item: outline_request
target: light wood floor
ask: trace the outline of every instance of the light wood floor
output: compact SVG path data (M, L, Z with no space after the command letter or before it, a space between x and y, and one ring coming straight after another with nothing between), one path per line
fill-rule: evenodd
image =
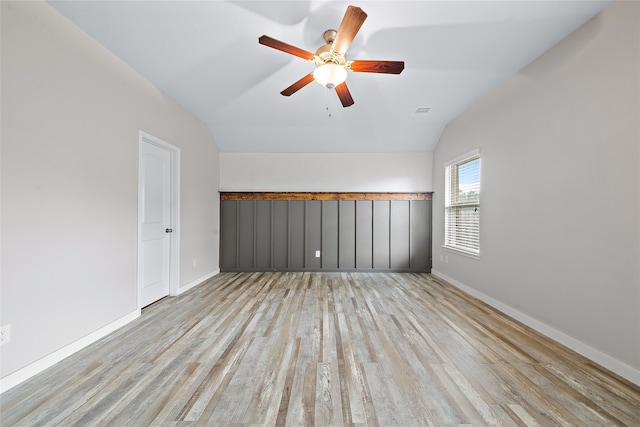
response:
M351 425L407 426L414 425L595 426L640 425L640 389L616 377L596 365L427 274L309 273L223 273L179 297L167 298L145 309L139 319L28 381L4 393L1 398L1 425L134 426L162 425L171 426L212 425L217 426L298 425L334 426Z

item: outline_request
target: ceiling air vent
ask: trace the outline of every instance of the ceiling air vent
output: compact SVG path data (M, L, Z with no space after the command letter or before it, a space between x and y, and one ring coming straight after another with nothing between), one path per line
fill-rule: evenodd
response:
M432 107L420 106L414 110L414 114L418 114L418 115L422 114L426 114L430 111Z

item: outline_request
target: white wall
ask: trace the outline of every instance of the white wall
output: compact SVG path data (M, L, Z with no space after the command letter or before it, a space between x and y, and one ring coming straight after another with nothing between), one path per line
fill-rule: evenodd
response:
M295 191L330 192L432 192L432 153L344 153L340 154L328 153L220 153L221 164L220 171L221 191Z
M615 2L596 17L527 67L478 104L448 125L434 154L434 273L444 277L628 378L640 384L640 152L640 29L640 2ZM444 162L474 149L480 147L482 156L481 199L481 257L479 261L441 249L444 239Z
M143 130L181 148L181 287L217 272L219 223L217 190L219 185L218 152L205 126L100 45L46 4L38 2L6 2L2 1L1 148L2 250L1 325L11 324L11 342L1 347L1 374L4 378L106 327L136 314L137 189L138 131ZM198 267L193 267L193 258L198 259Z

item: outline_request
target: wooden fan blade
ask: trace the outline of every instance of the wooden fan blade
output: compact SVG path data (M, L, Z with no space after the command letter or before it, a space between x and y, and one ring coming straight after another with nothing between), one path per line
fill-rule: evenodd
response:
M350 106L354 104L354 101L345 82L342 83L335 87L336 92L342 104L345 108Z
M354 6L348 6L342 21L338 29L332 45L332 50L336 53L344 55L367 17L367 15L361 8Z
M259 43L266 46L270 47L301 58L308 60L313 60L315 56L313 53L289 44L277 40L263 34L259 39Z
M355 72L383 73L394 74L399 74L403 71L404 67L404 61L388 61L366 60L354 60L351 64L350 69Z
M315 80L314 79L313 73L310 73L299 80L281 92L282 96L289 96L296 92L311 82Z

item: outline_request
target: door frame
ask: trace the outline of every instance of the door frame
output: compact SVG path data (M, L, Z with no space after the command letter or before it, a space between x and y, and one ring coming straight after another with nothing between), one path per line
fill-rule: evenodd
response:
M142 164L141 146L144 144L151 144L166 150L170 153L170 206L171 224L169 228L174 229L171 234L170 245L169 278L170 282L169 291L169 295L174 296L178 294L180 273L180 176L180 148L179 148L139 129L138 156L138 199L137 224L137 309L141 310L143 281L141 264L142 262L141 251L142 243L142 190Z

